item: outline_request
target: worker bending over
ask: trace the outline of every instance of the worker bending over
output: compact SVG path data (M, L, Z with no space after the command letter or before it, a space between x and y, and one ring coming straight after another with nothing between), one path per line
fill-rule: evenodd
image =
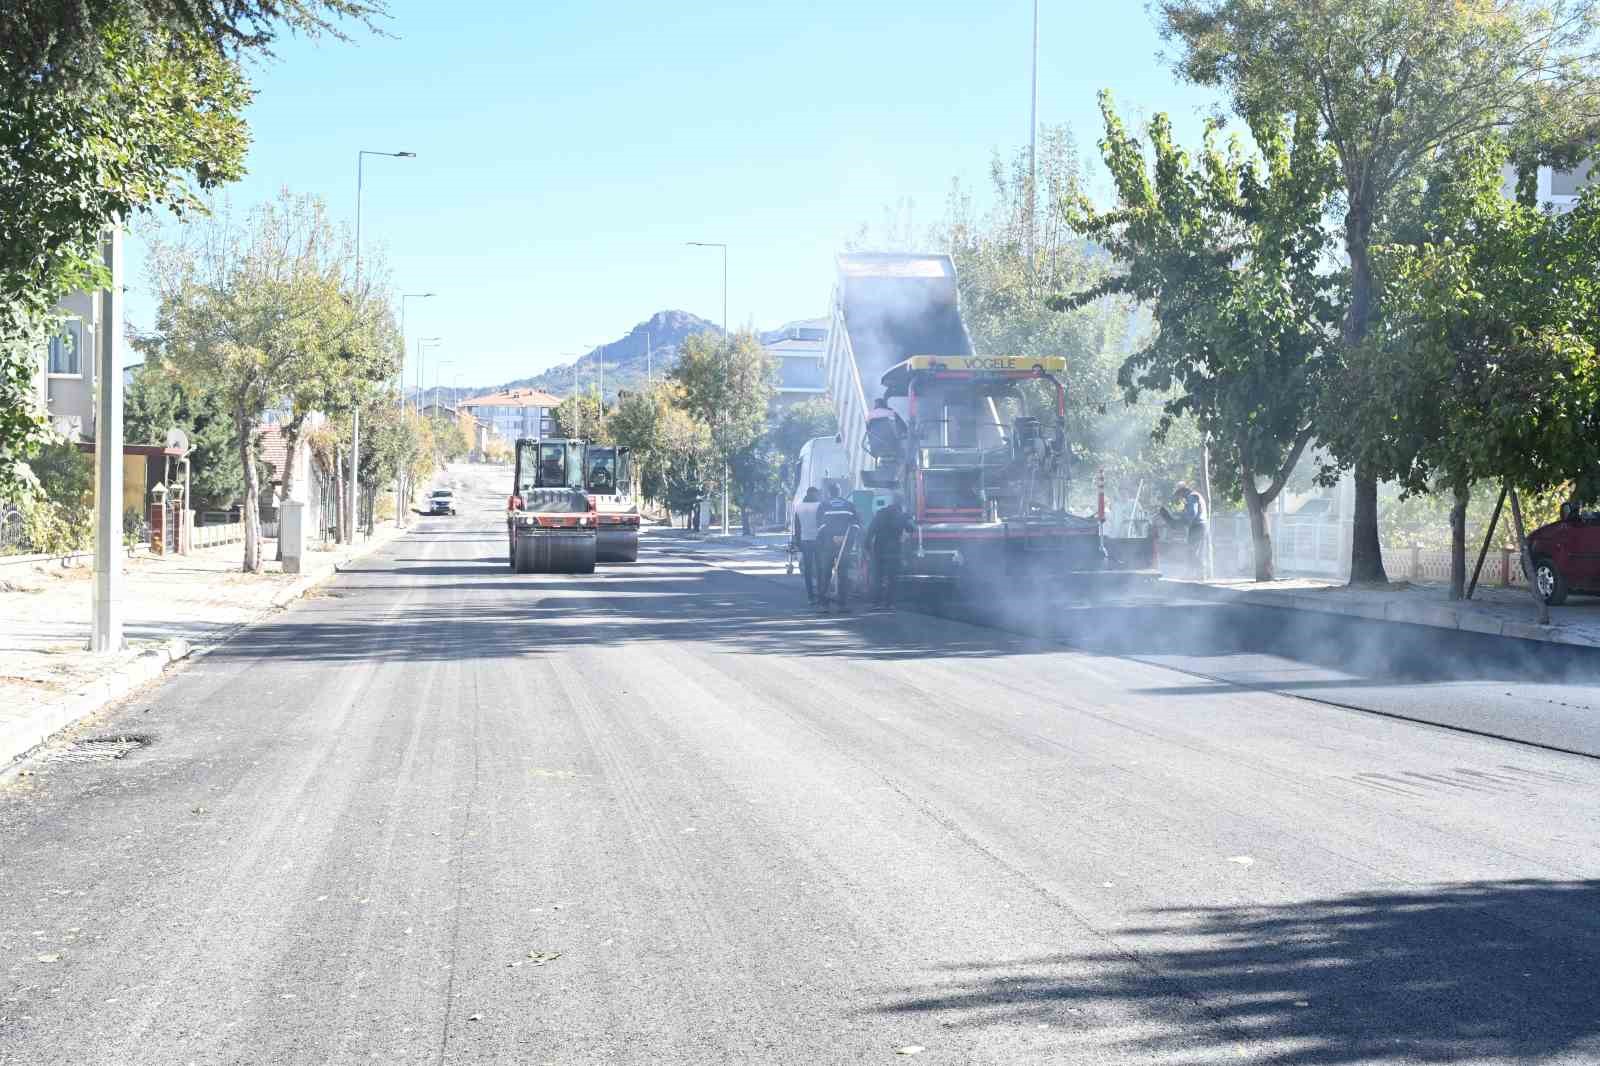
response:
M867 529L864 545L872 562L873 594L873 608L893 610L896 588L902 567L901 553L903 536L914 528L914 523L895 499L876 513Z

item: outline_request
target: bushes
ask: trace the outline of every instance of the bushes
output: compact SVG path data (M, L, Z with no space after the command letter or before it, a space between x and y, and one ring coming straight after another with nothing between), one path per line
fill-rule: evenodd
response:
M31 489L17 504L23 520L23 551L47 554L64 554L88 549L93 542L94 475L92 458L64 439L47 443L28 464L34 479Z

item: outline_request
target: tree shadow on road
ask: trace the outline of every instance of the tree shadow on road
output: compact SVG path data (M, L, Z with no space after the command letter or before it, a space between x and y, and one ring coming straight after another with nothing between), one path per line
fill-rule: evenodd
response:
M311 662L512 659L590 648L624 649L637 643L676 642L719 648L733 653L837 657L872 660L993 657L1061 650L1030 638L920 615L818 615L800 597L728 572L633 574L625 581L607 581L605 569L593 576L565 578L511 574L503 567L489 580L428 584L431 596L390 609L392 598L405 592L396 584L340 584L336 590L353 594L328 601L314 600L242 635L212 653L223 658L286 659ZM412 566L403 573L452 576L457 566ZM460 571L482 571L482 564L461 564Z
M894 988L882 1013L933 1016L954 1027L1060 1024L1092 1033L1096 1023L1132 1013L1150 1023L1115 1038L1114 1061L1249 1062L1296 1066L1397 1062L1600 1062L1600 881L1517 880L1452 884L1411 891L1354 894L1272 906L1167 908L1151 911L1149 925L1116 930L1104 952L953 966L924 988Z

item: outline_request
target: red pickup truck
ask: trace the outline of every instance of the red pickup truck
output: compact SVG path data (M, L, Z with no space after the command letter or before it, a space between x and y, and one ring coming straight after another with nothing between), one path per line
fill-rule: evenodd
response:
M1600 512L1582 512L1575 503L1562 504L1561 520L1534 530L1528 537L1534 568L1533 580L1539 593L1549 605L1558 605L1564 602L1570 592L1600 593Z

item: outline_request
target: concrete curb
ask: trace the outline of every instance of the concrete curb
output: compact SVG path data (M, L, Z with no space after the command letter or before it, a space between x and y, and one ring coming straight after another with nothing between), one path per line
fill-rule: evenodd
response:
M284 608L319 585L338 575L344 568L404 534L407 530L395 530L386 536L375 535L341 561L302 576L273 595L268 608L199 648L182 639L169 640L160 648L142 651L129 664L81 688L59 703L45 706L37 713L21 721L0 724L0 773L20 760L57 733L102 710L144 684L160 678L170 665L183 659L202 656L269 616L274 610Z
M1294 610L1424 626L1577 647L1600 648L1600 642L1556 624L1542 626L1532 622L1499 619L1480 612L1440 603L1414 603L1332 602L1329 596L1274 589L1258 590L1222 587L1184 580L1164 580L1173 592L1219 602L1239 602Z
M162 647L141 652L129 663L118 670L80 688L59 704L47 705L38 713L24 720L0 724L0 769L17 761L56 733L95 713L144 684L160 677L170 664L191 656L194 649L187 640L175 639L166 642Z

